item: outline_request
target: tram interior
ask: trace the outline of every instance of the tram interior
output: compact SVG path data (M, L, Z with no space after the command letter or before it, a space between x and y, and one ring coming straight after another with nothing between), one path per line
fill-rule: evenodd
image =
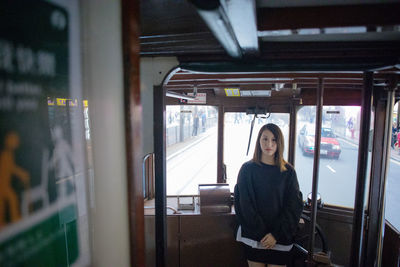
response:
M282 130L285 141L284 157L296 170L304 202L304 208L295 241L291 266L400 266L400 196L400 161L399 146L393 142L400 123L400 3L396 0L122 0L16 0L0 2L0 256L0 266L110 266L205 267L248 266L241 245L235 239L237 224L233 202L233 191L241 165L252 158L258 129L265 123L276 123Z
M199 184L228 183L232 193L240 164L249 159L245 151L249 144L251 156L255 143L249 143L249 132L254 119L256 127L260 123L273 122L283 127L287 143L286 157L298 169L305 206L304 215L313 212L307 204L307 196L311 191L314 167L303 161L303 157L311 162L313 158L314 137L302 137L299 131L307 125L313 136L317 125L318 91L323 87L322 131L332 131L332 136L322 140L326 147L321 147L320 160L319 183L323 205L318 206L317 225L322 232L324 242L316 235L314 252L320 252L325 245L332 266L355 266L356 260L363 266L370 266L377 254L362 254L362 259L352 256L357 250L354 246L356 219L360 214L356 211L359 191L357 167L357 158L366 151L352 145L354 139L360 138L365 108L364 93L371 75L374 98L374 108L387 97L384 92L393 88L395 102L399 98L398 83L399 68L398 61L400 39L398 21L393 11L400 7L393 1L372 1L361 4L356 1L327 3L307 1L256 1L252 2L230 1L208 1L170 2L169 12L153 7L159 1L146 1L141 8L141 56L145 58L176 56L179 64L166 75L161 85L153 90L163 90L166 96L164 126L165 141L166 173L164 177L148 169L149 176L145 180L148 195L153 196L152 186L160 180L165 179L167 251L167 266L208 266L211 261L213 266L246 266L246 262L233 235L236 226L234 211L209 213L201 211ZM152 264L159 262L156 254L157 226L153 199L145 201L146 261ZM201 144L207 147L206 158L216 160L215 166L207 166L193 174L196 165L183 158L188 157L202 165L201 155L196 159L184 150L200 153L193 147L196 139L207 140L214 136L209 147L204 140ZM390 266L399 258L388 250L395 243L385 243L383 251L385 257L383 266ZM215 123L205 130L196 128L196 117L204 114ZM309 228L307 221L298 237L304 248L308 250ZM386 241L399 234L396 229L386 224ZM382 118L371 115L369 129L382 126L373 120ZM372 241L373 230L362 230L365 239ZM374 245L363 240L364 251L374 251ZM371 216L373 227L377 227L378 218L367 212L361 216ZM373 132L369 131L368 142L369 152L372 148ZM179 199L187 199L189 208L178 205ZM345 161L353 162L341 170L335 168ZM358 130L357 136L348 125L354 121ZM371 156L362 168L371 170ZM327 167L335 175L331 176L322 169ZM303 266L305 257L293 265ZM346 150L359 150L351 157ZM376 176L366 182L382 180ZM181 165L176 162L182 152ZM369 201L377 200L371 193ZM151 169L153 163L146 162L147 166ZM376 203L370 209L379 209ZM303 167L311 170L303 173ZM192 95L199 95L194 101ZM162 113L155 108L154 113ZM306 150L311 142L311 150ZM336 146L336 153L331 147Z

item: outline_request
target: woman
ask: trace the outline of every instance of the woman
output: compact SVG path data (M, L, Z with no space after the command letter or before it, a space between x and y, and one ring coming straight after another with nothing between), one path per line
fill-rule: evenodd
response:
M235 188L235 210L239 225L236 237L238 241L243 243L246 258L250 267L266 266L284 266L290 262L294 236L298 225L303 206L302 194L299 189L296 173L293 167L283 159L284 142L282 132L277 125L271 123L263 126L258 133L253 159L243 164L240 170Z
M400 129L397 134L397 146L398 152L400 155Z

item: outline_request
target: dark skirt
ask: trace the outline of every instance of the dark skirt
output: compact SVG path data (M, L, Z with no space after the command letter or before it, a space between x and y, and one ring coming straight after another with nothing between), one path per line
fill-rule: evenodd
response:
M242 244L244 248L246 259L250 261L263 263L270 264L283 265L287 265L291 263L292 259L292 252L290 251L282 251L267 249L259 249L253 248L243 243Z

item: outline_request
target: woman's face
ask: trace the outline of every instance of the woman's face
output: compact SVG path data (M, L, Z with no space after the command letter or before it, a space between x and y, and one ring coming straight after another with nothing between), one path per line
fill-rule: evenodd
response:
M263 156L264 155L270 157L274 156L277 149L277 144L276 139L272 132L269 130L267 129L263 131L260 140L260 144Z

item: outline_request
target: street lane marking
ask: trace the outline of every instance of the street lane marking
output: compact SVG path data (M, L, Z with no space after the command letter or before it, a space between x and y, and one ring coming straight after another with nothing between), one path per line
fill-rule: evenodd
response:
M354 147L358 147L358 145L357 145L342 138L340 138L342 141Z
M396 164L400 166L400 163L397 161L393 159L390 159L391 162Z
M354 147L357 147L358 149L358 145L355 145L355 144L348 141L342 138L340 138L340 140ZM391 158L390 161L398 165L400 165L400 162ZM388 156L391 157L391 156L392 155Z
M326 165L327 168L334 173L336 173L336 172L330 165Z

